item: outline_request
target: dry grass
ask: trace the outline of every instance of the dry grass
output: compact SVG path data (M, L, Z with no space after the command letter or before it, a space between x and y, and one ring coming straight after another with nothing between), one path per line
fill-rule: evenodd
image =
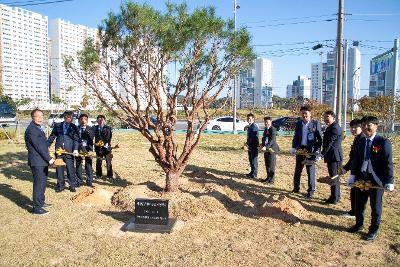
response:
M245 136L219 135L206 135L194 154L181 180L180 193L163 193L164 175L149 154L147 142L136 133L115 133L116 137L123 146L114 154L114 168L117 179L111 182L103 180L95 181L96 188L93 192L84 187L78 189L79 196L68 191L54 193L55 175L52 169L46 195L47 202L52 203L51 213L43 217L35 217L30 212L32 184L30 171L26 164L26 152L23 146L14 146L2 141L0 151L0 266L85 266L277 266L287 265L294 266L400 266L400 247L399 192L385 194L383 219L378 239L374 243L361 240L359 235L346 233L345 229L353 224L354 220L337 216L349 208L349 190L342 187L342 202L335 206L322 204L330 189L324 184L317 184L316 198L310 201L306 200L303 195L288 195L289 199L304 206L299 224L272 213L259 211L272 196L288 193L292 188L292 177L294 169L294 158L282 155L278 156L277 170L277 183L273 186L268 186L257 181L243 178L248 171L247 154L239 149ZM133 199L139 196L170 198L170 213L178 218L178 223L173 234L151 234L123 232L119 229L133 214ZM278 141L285 150L289 148L290 138L280 137ZM318 176L327 175L326 167L321 161L318 165ZM259 157L260 179L265 176L263 159ZM306 176L302 176L302 192L306 191ZM395 157L400 147L397 141L394 145ZM398 177L399 161L396 157L395 168ZM346 140L344 147L348 148L351 140Z

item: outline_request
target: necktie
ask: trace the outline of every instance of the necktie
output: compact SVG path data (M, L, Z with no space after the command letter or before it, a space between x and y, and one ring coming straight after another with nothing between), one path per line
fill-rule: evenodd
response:
M366 147L365 156L365 161L369 160L370 158L371 151L370 147L371 141L370 139L367 139Z

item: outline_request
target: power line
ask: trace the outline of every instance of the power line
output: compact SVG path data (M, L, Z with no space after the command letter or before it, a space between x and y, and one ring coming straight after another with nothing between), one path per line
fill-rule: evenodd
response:
M22 1L2 3L3 4L8 5L12 7L19 7L30 6L41 5L59 3L75 1L73 0L56 0L52 1L46 0L43 1L39 0L31 0L33 1L29 1L21 2Z
M264 44L258 44L252 46L269 46L286 45L292 45L303 44L316 43L320 43L334 41L333 39L328 39L326 40L307 41L300 42L286 43L280 43Z
M311 16L299 17L285 18L281 18L269 20L264 20L249 22L244 22L240 24L243 24L262 23L269 22L283 21L292 20L304 19L317 18L325 17L330 16L334 16L337 14L326 14L324 15Z
M269 24L264 25L250 26L245 26L245 28L258 28L273 27L277 27L289 25L307 24L311 23L328 22L332 22L338 20L333 18L333 19L318 20L304 21L288 23Z
M344 15L360 16L399 16L400 14L400 13L348 13L350 14L346 14Z

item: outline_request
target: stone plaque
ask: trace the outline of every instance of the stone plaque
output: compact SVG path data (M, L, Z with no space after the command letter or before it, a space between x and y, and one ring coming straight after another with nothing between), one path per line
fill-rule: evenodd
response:
M143 224L164 225L168 225L169 214L168 211L168 200L150 199L139 198L135 200L135 224Z
M122 226L121 230L125 231L142 232L165 233L171 233L176 222L176 218L169 218L168 207L168 200L150 199L139 198L135 200L135 216Z

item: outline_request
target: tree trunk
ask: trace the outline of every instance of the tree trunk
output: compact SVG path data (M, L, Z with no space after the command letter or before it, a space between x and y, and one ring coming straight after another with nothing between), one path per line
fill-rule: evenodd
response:
M165 191L168 192L174 192L178 190L179 184L179 178L182 172L183 171L168 171L170 172L166 172L166 184Z

